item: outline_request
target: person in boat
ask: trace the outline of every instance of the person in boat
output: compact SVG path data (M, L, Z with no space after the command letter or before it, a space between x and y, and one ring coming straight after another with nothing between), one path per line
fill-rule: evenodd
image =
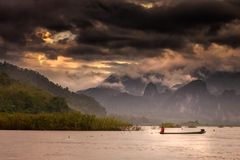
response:
M165 129L162 125L161 129L160 134L164 134Z
M200 129L202 130L199 132L204 133L206 132L205 129Z

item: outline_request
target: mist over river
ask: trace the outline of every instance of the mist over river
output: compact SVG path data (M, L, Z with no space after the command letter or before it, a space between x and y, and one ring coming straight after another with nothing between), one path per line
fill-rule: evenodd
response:
M197 131L201 128L205 128L208 133L201 135L159 135L159 127L143 127L143 131L91 131L78 132L68 131L0 131L0 160L157 160L161 159L168 160L178 159L183 160L190 160L194 159L207 160L222 160L220 159L235 160L240 159L240 128L236 127L231 128L227 127L221 128L213 127L202 127L190 129L189 128L179 129L166 129L166 131Z

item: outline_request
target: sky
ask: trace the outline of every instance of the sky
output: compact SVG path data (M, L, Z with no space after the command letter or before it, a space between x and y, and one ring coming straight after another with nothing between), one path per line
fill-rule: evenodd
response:
M180 84L189 82L197 78L195 73L202 70L207 70L212 72L221 71L235 72L240 70L240 0L234 0L114 0L6 0L0 0L0 60L9 62L19 66L35 70L46 76L51 80L74 91L97 86L107 77L112 74L123 75L128 75L132 77L142 77L147 74L152 76L148 81L158 81L169 87Z

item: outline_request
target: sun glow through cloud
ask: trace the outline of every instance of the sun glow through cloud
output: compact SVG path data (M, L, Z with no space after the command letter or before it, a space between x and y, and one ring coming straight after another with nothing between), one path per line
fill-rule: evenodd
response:
M46 56L44 55L38 55L38 60L40 64L41 66L46 59Z
M61 41L63 40L72 41L76 38L76 34L75 36L72 32L68 31L58 32L59 33L49 31L49 30L42 28L37 28L35 32L35 35L40 38L47 44L56 44Z
M142 3L141 6L147 9L150 9L154 7L154 4L152 3Z
M27 51L29 52L23 52L24 56L23 60L24 62L24 67L28 68L30 67L35 70L46 75L55 82L74 90L77 89L83 89L98 85L106 78L110 75L118 72L121 67L128 69L128 66L138 65L138 61L128 60L91 60L75 59L71 57L59 56L55 58L50 58L49 55L43 52L33 52ZM77 83L81 81L81 84Z

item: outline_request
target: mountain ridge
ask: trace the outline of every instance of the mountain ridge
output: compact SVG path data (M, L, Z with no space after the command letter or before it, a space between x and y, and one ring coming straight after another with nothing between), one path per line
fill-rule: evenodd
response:
M44 76L35 71L21 68L6 62L2 62L4 63L0 63L0 72L4 72L8 74L10 77L23 83L25 83L30 84L39 88L45 90L54 95L65 98L67 101L69 105L69 107L75 110L90 114L105 115L106 113L105 108L102 107L94 98L87 96L83 94L77 94L73 92L70 92L67 88L63 88L59 85L54 83Z
M114 94L105 94L100 90L104 91L104 87L98 87L100 96L96 94L92 94L96 88L92 88L88 90L82 92L97 99L98 101L106 107L107 111L113 114L118 114L138 116L161 117L160 119L191 120L196 119L201 120L206 122L223 121L234 121L240 122L240 117L236 115L240 114L240 96L235 92L231 90L227 92L226 90L218 95L212 94L209 90L209 84L208 79L203 80L199 79L190 82L184 85L180 85L176 90L166 89L162 92L156 89L157 84L152 82L145 84L145 89L141 95L134 95L129 92L122 92L119 90L114 90ZM116 82L121 83L119 80ZM109 87L108 90L112 90ZM129 90L126 87L125 90Z
M72 110L68 107L66 100L63 98L54 96L46 91L40 89L33 86L21 83L18 81L12 79L5 73L0 73L0 112L11 113L17 112L28 113L36 113L63 112L68 112Z

